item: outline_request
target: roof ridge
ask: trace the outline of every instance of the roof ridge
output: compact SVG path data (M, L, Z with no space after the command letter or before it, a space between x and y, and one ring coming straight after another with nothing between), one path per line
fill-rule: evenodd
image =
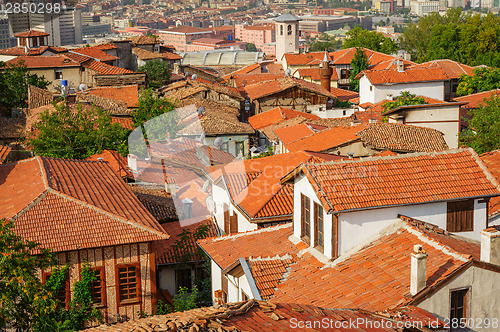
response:
M167 239L170 237L168 234L158 232L158 231L144 225L141 225L136 222L129 220L110 212L104 210L86 202L80 200L58 191L49 187L46 191L62 198L74 203L78 204L91 209L98 213L102 214L112 219L129 225L144 231L146 231L164 238Z
M9 219L13 220L17 219L20 217L25 213L28 211L35 205L46 197L48 193L50 188L46 188L46 190L42 192L32 201L27 205L20 211L14 215Z
M37 156L35 157L39 165L40 169L42 173L42 180L44 184L46 190L50 187L48 183L48 174L47 170L45 166L45 163L42 157L41 156Z
M408 223L403 228L407 230L410 234L415 235L418 239L423 241L427 244L444 253L458 260L465 262L472 260L472 256L461 253L442 243L432 238L426 234L416 227Z
M234 239L245 236L249 236L262 233L276 231L281 229L288 228L292 227L292 223L288 223L280 225L272 226L256 230L241 232L240 233L224 235L219 237L213 238L208 238L200 241L209 240L216 242L232 239Z

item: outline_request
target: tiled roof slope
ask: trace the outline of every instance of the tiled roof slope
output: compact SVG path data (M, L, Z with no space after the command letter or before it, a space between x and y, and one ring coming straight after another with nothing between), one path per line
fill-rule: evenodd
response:
M185 221L175 221L162 224L162 226L166 233L170 235L170 239L157 241L156 240L155 245L156 264L172 264L190 261L204 261L206 256L202 255L198 252L199 249L196 243L197 234L195 233L200 226L206 226L206 234L201 238L205 238L217 236L216 229L211 219L208 219L203 221L192 223L186 225ZM188 240L183 244L182 248L173 247L181 238L185 233L182 232L189 232Z
M325 126L312 125L305 123L301 123L301 124L293 126L279 128L273 129L274 133L284 145L295 141L304 137L306 137L323 130L329 128Z
M465 75L472 76L473 74L473 67L451 60L447 59L442 59L438 60L434 60L413 66L416 67L439 68L444 71L446 75L450 77L450 78L459 79L461 75Z
M138 59L142 60L161 59L165 58L165 57L164 53L151 52L151 51L138 47L133 47L132 49L132 53L138 57Z
M294 245L288 238L292 233L292 229L289 225L276 227L224 237L204 240L199 242L202 247L220 267L224 269L237 259L259 256L263 257L288 254L295 260L286 276L278 285L270 301L276 303L284 302L306 304L332 308L347 308L354 307L366 310L374 310L378 311L395 308L409 303L413 298L409 296L410 280L410 258L414 244L421 244L428 255L427 268L427 287L432 287L443 281L456 270L471 262L472 257L467 252L457 251L408 223L398 229L381 236L350 256L342 257L336 262L322 263L308 252L302 250L307 247L302 241Z
M283 279L286 273L290 271L290 266L294 261L291 255L287 255L283 257L261 258L249 258L248 263L250 267L252 275L262 298L267 300L274 295L275 289Z
M299 116L309 119L319 119L319 117L315 115L303 112L281 107L277 107L262 113L249 117L249 122L254 129L260 129L279 122Z
M247 331L252 332L266 332L291 331L291 321L300 322L329 322L325 325L316 324L315 329L306 329L313 331L332 331L333 327L337 331L345 332L354 330L348 327L340 327L347 322L365 322L366 325L357 324L355 331L362 332L374 331L373 326L382 326L376 332L395 332L400 330L388 326L396 326L395 320L402 326L407 322L417 322L416 326L430 327L438 321L437 328L444 328L444 323L426 311L417 307L410 306L389 312L385 312L381 315L361 310L347 309L328 309L316 307L311 305L279 303L275 304L265 301L257 301L252 299L244 302L232 303L223 306L198 308L182 312L177 312L166 315L158 315L113 325L104 325L87 330L91 332L145 331L174 331L185 332L189 331L212 332L224 332L228 331L237 332Z
M127 69L122 68L110 65L90 58L89 59L82 63L83 67L96 71L98 74L103 75L107 75L128 74L133 74L134 72Z
M471 149L460 149L434 153L422 153L393 157L369 157L354 161L347 161L319 164L304 165L302 169L315 189L319 198L325 207L329 206L329 211L338 211L363 209L381 206L390 206L412 204L478 196L494 196L499 194L498 183L488 171L475 152Z
M446 81L451 78L440 68L416 67L410 67L401 72L394 69L382 70L366 70L355 76L358 79L365 75L373 85L400 84L424 82L437 81Z
M120 177L127 177L132 178L132 174L128 166L127 158L121 156L118 152L110 150L103 150L101 153L90 156L84 159L90 161L100 161L107 162L110 168Z
M340 126L321 131L302 138L289 144L285 144L285 147L291 152L302 150L321 151L336 147L345 143L359 139L356 133L365 128L365 125L361 125L357 126Z
M479 156L488 169L491 174L500 182L500 150L496 150L484 153ZM489 206L488 213L490 217L494 217L500 213L500 197L492 197L489 202Z
M321 78L319 70L319 67L315 67L313 68L303 68L295 70L297 71L301 79L302 78L309 77L313 80L320 80ZM338 76L336 70L333 70L333 74L332 75L331 80L338 80Z
M49 56L42 55L38 56L20 56L10 60L5 63L10 64L16 64L22 61L24 65L28 68L47 68L70 67L78 67L81 65L76 61L72 60L64 55L53 55Z
M109 54L105 52L99 47L82 47L84 48L73 49L69 52L75 53L82 54L100 61L111 61L119 59L118 57Z
M39 242L42 246L57 251L62 251L108 245L158 240L167 237L161 227L140 203L123 181L115 175L107 163L56 159L41 157L36 157L24 161L0 166L0 204L3 208L0 212L0 218L15 219L15 231L26 239Z
M129 187L144 206L159 223L176 221L178 218L173 197L163 189L160 189L156 187L150 187L133 183L130 183Z
M45 36L49 36L50 34L48 33L36 30L30 30L28 31L27 31L15 34L14 36L17 38L21 37L22 38L41 37Z
M463 107L468 108L477 108L482 104L484 104L485 100L486 100L494 96L498 96L500 93L500 89L496 89L494 90L486 91L460 97L454 98L454 101L462 102L466 102L469 103L463 106Z
M125 102L128 108L133 108L137 107L139 96L139 90L138 85L128 85L126 86L117 86L95 87L84 92L87 94L99 96L106 98L117 100Z
M366 145L378 150L387 150L403 152L423 152L440 151L449 149L443 137L443 133L434 129L394 123L375 123L369 125L364 129L357 133L357 134Z

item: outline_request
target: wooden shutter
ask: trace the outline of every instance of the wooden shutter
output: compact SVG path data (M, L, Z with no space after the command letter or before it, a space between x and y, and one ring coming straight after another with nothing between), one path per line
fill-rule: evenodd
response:
M230 228L230 220L229 209L227 205L228 204L224 204L224 232L225 234L229 234Z
M314 203L314 246L319 248L322 249L324 248L324 229L323 210L321 205L315 202Z
M239 215L235 214L234 215L230 217L230 234L238 233L238 216Z
M305 235L305 197L302 193L301 196L301 204L300 208L301 218L301 237L304 237Z
M221 273L221 285L222 291L224 295L224 299L223 300L225 304L227 302L228 294L228 279Z
M454 232L458 232L473 231L474 200L473 199L469 200L452 202L447 202L447 231Z
M331 254L333 259L337 258L338 256L338 216L336 215L332 215L332 254Z

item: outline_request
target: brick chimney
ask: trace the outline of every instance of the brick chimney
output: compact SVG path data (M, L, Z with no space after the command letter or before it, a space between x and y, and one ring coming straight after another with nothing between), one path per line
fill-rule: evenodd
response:
M414 246L414 251L411 255L411 272L410 289L410 293L412 296L418 293L426 287L426 275L427 255L423 249L422 245L419 244Z
M500 265L500 225L495 227L491 227L486 229L481 232L481 247L480 260L490 264Z
M321 86L330 92L331 90L331 79L333 72L333 68L331 68L330 63L328 59L327 53L325 50L324 58L322 62L320 62L319 67L319 71L321 83Z

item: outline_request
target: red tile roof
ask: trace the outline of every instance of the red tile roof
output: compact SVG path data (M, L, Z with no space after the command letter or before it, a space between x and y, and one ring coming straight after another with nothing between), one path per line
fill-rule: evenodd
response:
M95 87L85 91L86 94L95 95L111 99L118 100L125 102L128 108L133 108L137 107L139 96L139 90L138 85L128 85L126 86L115 86Z
M101 61L111 61L119 59L118 57L109 54L103 51L101 47L85 47L81 48L75 49L70 50L70 53L76 53L84 55L95 59Z
M203 29L195 27L189 26L182 26L184 25L172 28L165 30L161 30L160 33L161 34L162 32L169 33L171 32L188 34L191 33L197 33L202 32L209 33L213 30L209 29Z
M11 151L12 148L8 146L4 145L0 145L0 164L3 164L5 161L7 157Z
M484 153L480 155L481 160L486 166L491 174L496 178L499 183L500 181L500 150L496 150ZM488 213L490 217L494 217L500 213L500 197L492 197L489 202L489 206Z
M20 62L24 62L24 65L28 68L47 68L70 67L79 67L80 65L79 63L69 58L64 55L57 55L47 56L41 55L39 56L20 56L10 60L5 63L10 64L16 64Z
M56 252L120 244L152 241L167 238L162 228L140 203L124 182L111 170L107 163L56 159L41 157L37 157L15 163L0 165L0 204L3 208L0 212L0 217L15 220L15 232L26 239L40 243L42 247L49 248Z
M298 72L300 78L304 79L305 77L309 77L313 80L315 81L319 81L321 79L319 69L319 67L315 67L313 68L307 68L297 69L296 72ZM333 74L332 75L331 80L338 80L338 76L336 70L333 70Z
M250 123L254 129L260 129L283 121L284 120L294 118L298 116L301 116L305 118L314 120L319 118L318 116L303 112L281 107L277 107L262 113L252 116L248 119Z
M477 93L465 96L454 98L454 101L461 102L466 102L468 103L462 107L469 109L470 108L479 108L480 104L484 104L485 100L486 100L494 96L498 96L500 93L500 89L496 89L494 90L493 90L482 92Z
M28 31L27 31L15 34L14 36L17 38L22 37L20 38L24 38L39 37L50 36L50 34L48 33L36 30L30 30Z
M315 133L285 145L286 148L291 152L303 150L318 151L322 151L333 148L346 143L359 139L357 132L361 131L366 125L360 125L358 126L349 126L345 127L343 126L335 127Z
M285 274L289 271L290 265L295 261L291 256L287 255L282 257L260 258L248 258L248 264L250 267L252 276L255 280L255 283L260 293L262 299L268 300L274 293L275 289L284 278Z
M401 72L394 69L382 70L366 70L357 75L356 78L360 78L365 75L373 85L397 84L400 83L402 84L411 83L437 81L446 81L450 79L441 68L437 67L433 68L425 67L410 67Z
M287 53L283 55L285 59L288 66L312 65L319 65L319 62L323 61L325 52L311 52L307 53L303 53L297 54ZM331 56L330 59L331 61Z
M129 74L133 74L134 72L130 70L114 66L101 62L89 58L89 59L82 63L83 67L90 69L97 72L98 74L102 75L106 75Z
M109 150L103 150L101 153L92 155L84 160L93 161L98 161L107 162L110 168L121 178L126 177L133 178L132 173L128 167L128 163L127 158L121 156L118 152Z
M329 128L330 127L315 125L306 123L302 123L297 125L287 127L277 128L273 130L278 139L284 144L288 144L292 142L296 141L300 139L314 134L318 132Z
M416 243L421 243L428 255L427 268L427 288L432 287L445 280L456 270L471 262L472 257L466 252L454 249L441 242L444 238L431 236L407 223L397 230L388 233L368 244L352 255L347 254L339 263L321 263L308 252L300 251L307 246L301 242L294 245L288 238L292 233L292 227L288 225L200 241L200 245L210 256L217 265L223 269L239 258L279 256L289 253L296 261L290 265L290 270L285 278L278 283L270 301L274 303L284 302L313 305L332 308L347 308L354 307L362 309L379 311L398 307L410 303L413 298L409 296L410 280L410 256ZM479 244L474 242L468 246L475 246L473 250L477 251Z
M438 60L434 60L413 66L416 67L439 68L448 76L455 79L459 79L461 75L465 75L472 76L473 74L473 67L451 60L447 59L442 59Z
M356 47L346 49L337 51L329 53L329 57L333 59L333 65L350 65L353 58L356 52ZM380 52L373 51L365 48L363 49L366 55L371 66L374 66L380 64L385 63L399 59L403 59L394 56L385 54ZM415 64L411 62L404 60L408 64Z
M317 164L304 165L302 169L315 189L321 202L330 212L371 208L379 206L391 206L413 204L479 196L494 196L499 194L498 183L490 173L484 167L476 153L471 149L459 149L435 153L422 153L393 157L370 157L359 160ZM362 184L359 179L360 174L364 174Z

